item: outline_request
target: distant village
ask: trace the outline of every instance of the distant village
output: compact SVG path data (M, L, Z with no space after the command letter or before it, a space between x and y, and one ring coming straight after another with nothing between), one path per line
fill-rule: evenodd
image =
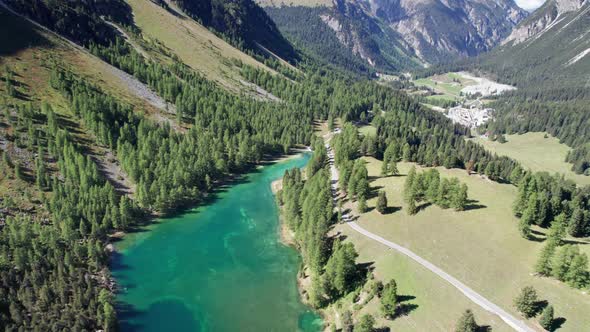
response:
M484 107L483 103L478 99L476 100L465 101L462 105L460 105L450 108L446 112L446 116L451 119L454 123L458 123L467 127L471 128L475 128L487 122L491 118L491 114L493 111L493 109Z

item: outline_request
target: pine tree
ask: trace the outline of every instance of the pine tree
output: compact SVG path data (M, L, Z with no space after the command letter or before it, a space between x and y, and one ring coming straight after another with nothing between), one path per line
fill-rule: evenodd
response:
M526 239L530 239L531 229L530 222L530 218L525 218L526 212L525 213L520 219L518 225L519 232L522 237Z
M387 157L384 157L381 168L381 176L387 176L389 172L389 159L388 161Z
M376 208L378 212L382 214L386 213L387 209L387 204L388 204L386 195L385 191L379 191L377 203Z
M537 307L538 297L536 292L534 288L530 286L527 286L522 289L520 293L516 298L514 302L516 309L520 312L527 318L534 317L537 313Z
M568 232L571 236L575 237L579 237L584 235L586 226L586 223L584 211L582 209L576 208L578 209L575 209L569 222L568 228Z
M551 261L557 247L554 243L548 242L543 248L539 257L534 267L535 272L543 276L551 276Z
M344 332L352 332L353 330L353 324L352 315L350 311L346 310L341 314L341 331Z
M414 199L413 198L409 200L407 204L407 210L406 210L409 215L415 215L417 212L417 207Z
M375 319L369 314L364 314L360 319L358 323L354 328L354 332L373 332L374 330Z
M455 332L477 332L478 328L479 328L475 320L475 318L473 312L469 309L467 309L460 318L455 328Z
M409 200L412 195L412 191L414 186L414 182L416 178L416 170L415 166L412 166L412 167L409 171L404 184L403 195L405 201L409 203Z
M460 188L453 193L452 201L451 202L451 206L457 211L462 211L464 210L467 203L468 197L468 188L466 184L462 184Z
M385 317L393 317L395 313L397 305L397 286L395 280L391 279L386 285L385 284L381 293L381 310Z
M560 248L557 252L553 257L551 262L551 266L552 276L561 281L565 281L570 267L570 265L574 258L579 252L577 247L568 244Z
M366 200L365 195L362 195L358 197L358 203L357 207L358 213L360 213L361 214L366 212L368 208Z
M572 260L566 275L565 276L566 281L571 287L578 288L582 288L588 285L590 277L588 270L588 259L585 253L577 253L575 257Z
M554 309L552 305L547 305L549 306L545 307L543 311L539 320L540 325L547 331L551 331L551 329L553 324L554 314Z
M24 180L25 178L23 169L20 162L17 162L15 165L15 174L16 178L21 179L19 180Z

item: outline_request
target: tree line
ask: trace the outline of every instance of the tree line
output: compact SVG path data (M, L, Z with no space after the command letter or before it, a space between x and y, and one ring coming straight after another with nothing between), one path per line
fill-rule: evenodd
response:
M417 203L425 202L437 205L444 209L452 208L459 212L466 208L468 201L468 188L466 184L460 182L458 178L454 177L449 179L444 177L441 181L440 173L435 169L431 169L420 173L416 173L416 169L414 165L407 174L403 190L404 201L406 202L407 213L414 216L418 211Z
M333 223L334 209L332 201L329 172L326 168L326 158L324 158L321 168L307 167L305 177L299 169L293 169L286 172L283 178L283 188L277 196L279 203L282 207L283 215L288 226L295 234L296 241L301 250L305 266L309 267L309 272L312 283L309 293L309 300L311 305L317 308L323 307L351 292L359 283L362 277L356 263L357 253L352 243L341 243L339 239L332 240L327 235L329 228ZM314 150L325 156L325 148L322 141L318 139L314 145Z

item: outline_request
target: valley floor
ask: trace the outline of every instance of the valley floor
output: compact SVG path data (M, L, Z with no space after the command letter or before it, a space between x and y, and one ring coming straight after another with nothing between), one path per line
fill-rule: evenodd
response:
M529 168L534 171L545 171L552 174L557 173L564 174L566 178L574 181L579 185L590 185L590 176L583 175L574 173L571 169L573 166L565 161L567 153L573 149L560 143L558 139L548 135L545 139L545 133L535 133L527 133L520 135L506 135L507 142L502 144L496 141L490 141L485 138L475 138L472 140L482 145L489 151L512 158L520 162L525 168Z
M512 214L511 206L517 190L511 185L494 183L477 175L469 175L463 170L438 168L443 177L457 177L469 186L470 205L464 213L441 209L436 206L422 206L416 216L408 216L403 209L401 193L407 172L413 163L398 163L401 175L390 177L379 177L381 162L372 158L366 158L372 190L385 190L392 213L382 215L375 210L376 196L368 201L370 211L361 215L356 222L363 228L386 239L402 245L446 271L514 316L521 317L513 306L513 299L523 286L532 285L537 289L541 298L550 302L556 308L556 317L563 319L560 331L581 331L590 324L590 318L586 314L590 309L590 298L585 294L553 279L533 276L533 268L544 237L542 230L536 230L538 241L528 241L521 238L516 228L517 220ZM397 330L450 330L463 311L468 308L474 310L478 323L492 326L494 331L511 330L500 318L484 311L451 286L403 255L396 253L356 232L346 225L338 225L334 231L343 234L354 243L360 254L359 263L373 264L375 277L385 282L392 278L396 278L401 295L411 295L407 304L412 308L407 315L392 321L380 319L379 323ZM369 312L378 317L379 304L374 299L360 312ZM530 319L529 326L541 331L535 319ZM589 243L581 242L580 246L583 251L588 252ZM344 207L356 209L348 203Z

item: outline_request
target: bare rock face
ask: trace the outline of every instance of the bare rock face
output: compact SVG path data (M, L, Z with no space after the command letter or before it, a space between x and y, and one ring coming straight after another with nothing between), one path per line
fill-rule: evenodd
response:
M426 63L434 63L461 56L473 56L489 50L506 38L517 24L526 17L527 13L516 5L513 0L335 0L335 6L336 14L324 21L354 19L350 13L356 13L356 17L363 15L373 20L374 24L391 29L398 38L399 44L406 48L408 53ZM355 33L341 28L338 34L343 35ZM360 21L366 26L368 19ZM370 27L365 31L372 31ZM364 52L357 50L359 54Z
M553 25L557 24L563 19L565 15L571 12L577 11L589 2L587 0L550 0L536 11L527 19L520 24L503 42L503 45L513 41L515 45L525 41L534 36L537 36L550 29Z

